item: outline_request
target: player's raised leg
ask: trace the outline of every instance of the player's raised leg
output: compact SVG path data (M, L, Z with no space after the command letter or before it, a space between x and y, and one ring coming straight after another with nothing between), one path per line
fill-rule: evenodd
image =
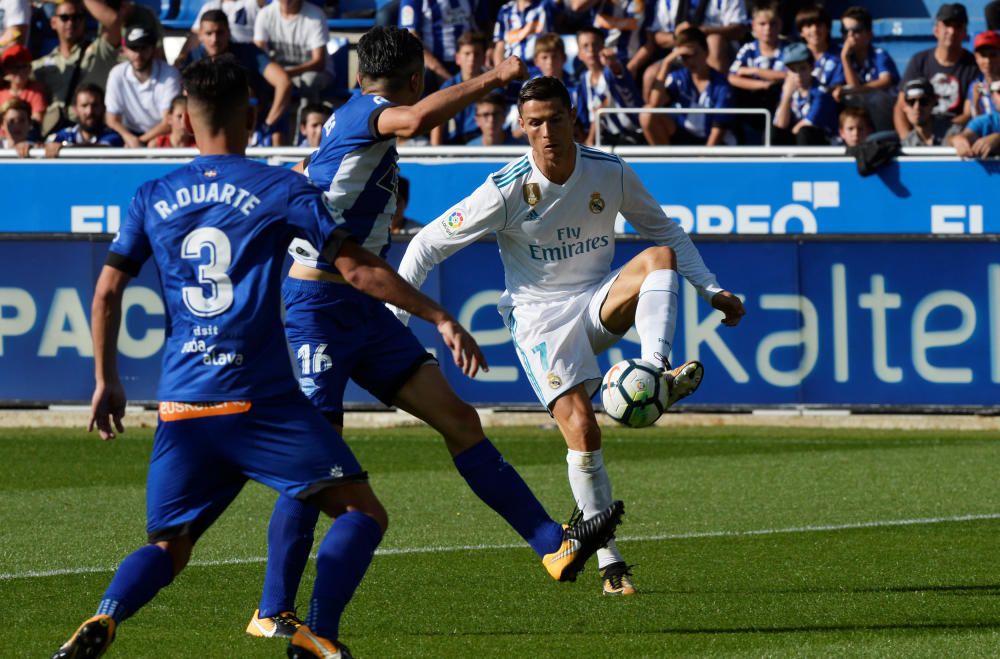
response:
M668 406L693 393L700 385L704 369L698 361L690 361L672 370L669 361L676 325L680 285L675 253L670 247L656 246L645 249L623 266L612 285L600 311L601 322L610 330L622 334L634 325L640 337L642 359L663 369L669 391Z

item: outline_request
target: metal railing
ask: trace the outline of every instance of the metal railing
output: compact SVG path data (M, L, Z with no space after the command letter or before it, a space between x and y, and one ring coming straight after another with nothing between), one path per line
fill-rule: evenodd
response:
M598 128L595 145L598 149L602 146L600 129L602 116L612 114L713 114L736 115L763 115L765 119L764 138L764 148L771 148L772 115L769 109L763 108L683 108L667 107L665 108L598 108L597 113Z

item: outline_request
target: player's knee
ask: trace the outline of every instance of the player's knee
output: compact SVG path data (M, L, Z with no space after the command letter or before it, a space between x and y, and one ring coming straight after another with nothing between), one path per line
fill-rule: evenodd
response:
M173 563L175 575L179 574L187 565L191 556L193 545L193 541L189 535L183 535L169 540L157 542L156 545L165 550L170 556Z
M388 514L386 510L379 500L373 496L371 502L366 502L360 506L349 508L366 515L373 519L380 527L384 536L388 528Z
M568 448L578 451L593 451L601 448L601 429L595 420L579 416L571 419L563 425Z
M654 246L644 250L638 257L641 261L647 274L654 271L667 269L676 270L676 255L672 248L665 246Z
M463 401L458 401L448 419L449 428L443 435L450 448L461 450L468 448L482 440L484 436L480 418L476 409Z

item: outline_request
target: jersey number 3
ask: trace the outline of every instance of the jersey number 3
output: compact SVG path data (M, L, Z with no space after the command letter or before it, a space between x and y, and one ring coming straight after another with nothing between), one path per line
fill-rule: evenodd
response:
M198 285L182 287L182 291L184 303L193 314L202 317L211 317L223 313L232 306L234 297L232 280L226 275L232 260L231 245L227 235L217 228L203 227L193 231L186 236L182 244L181 251L182 258L201 261L204 257L204 250L208 250L208 262L197 266Z

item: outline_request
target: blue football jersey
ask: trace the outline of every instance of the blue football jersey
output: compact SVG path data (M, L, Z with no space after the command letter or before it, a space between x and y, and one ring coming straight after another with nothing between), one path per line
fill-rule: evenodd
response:
M398 179L397 153L395 135L381 136L377 130L378 115L393 104L381 96L361 94L353 97L333 113L325 123L320 146L311 156L305 174L314 185L322 190L339 228L343 229L359 244L371 252L384 257L389 247L391 218L395 210ZM296 239L288 251L297 262L331 272L335 271L333 267L319 260L317 246Z
M320 191L297 173L245 159L239 155L200 156L186 166L142 185L133 199L120 232L110 247L109 264L134 275L151 255L156 261L166 308L166 337L158 399L170 401L208 401L251 400L283 394L297 389L280 316L284 254L292 238L299 237L321 246L337 227Z

